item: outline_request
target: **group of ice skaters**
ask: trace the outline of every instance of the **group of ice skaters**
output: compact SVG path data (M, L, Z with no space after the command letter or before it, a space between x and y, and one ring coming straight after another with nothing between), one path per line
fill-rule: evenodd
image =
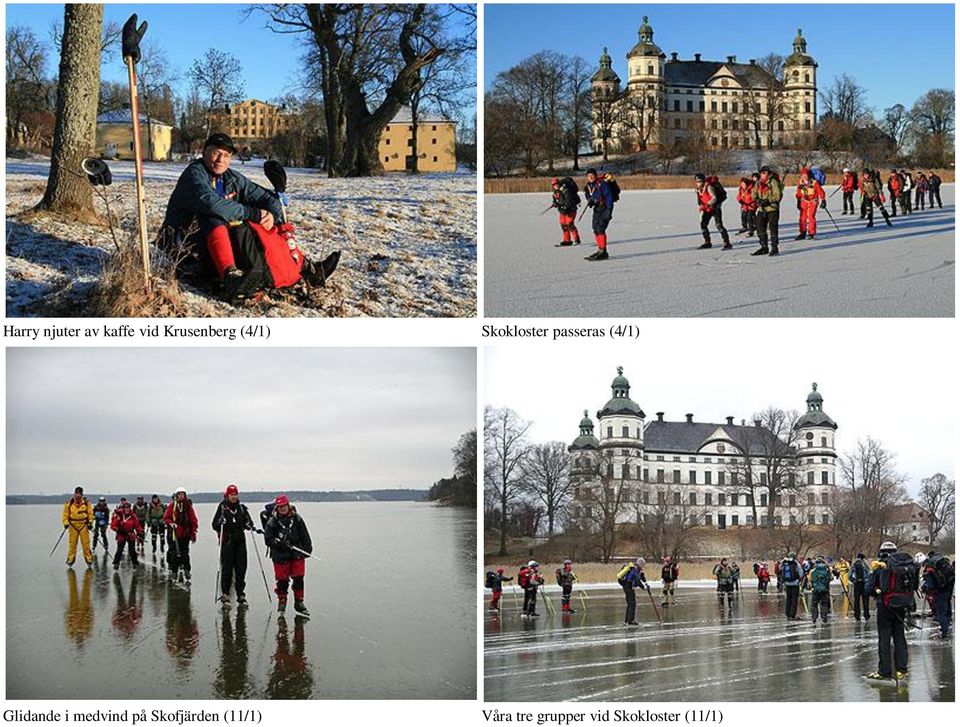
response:
M860 194L860 220L868 219L866 227L873 227L874 208L878 209L887 225L892 226L891 218L896 217L898 206L902 215L909 215L918 209L924 211L927 198L932 211L935 203L942 209L940 194L941 178L934 172L912 174L908 171L892 169L886 180L886 189L889 194L890 212L885 207L884 183L878 170L865 167L859 174L851 169L844 169L841 183L836 191L843 191L843 215L855 215L854 193ZM765 165L750 176L741 178L736 198L740 208L740 229L735 234L758 238L759 246L751 255L779 255L779 217L785 186L778 174ZM587 208L592 209L592 224L597 250L584 259L590 261L608 260L607 229L612 219L614 207L620 197L620 186L611 174L588 169L583 190ZM723 242L722 250L733 250L730 235L723 222L723 203L727 198L727 192L717 176L696 173L694 182L703 242L698 249L712 248L709 224L712 220ZM800 169L795 195L799 218L799 232L794 240L817 239L817 210L822 208L831 219L823 186L827 183L825 172L815 167ZM551 179L552 207L557 209L562 233L561 247L579 245L581 241L576 222L581 199L578 186L571 177Z
M794 552L774 563L773 574L776 580L776 594L784 594L784 615L787 620L799 620L798 605L808 612L813 625L830 623L831 605L830 585L836 578L857 622L870 620L870 599L874 598L878 640L879 665L877 671L864 676L867 680L901 682L906 679L908 662L905 633L907 628L916 628L913 617L918 600L930 609L920 614L921 618L933 617L940 628L935 638L946 639L950 636L953 591L955 582L954 565L947 557L934 551L912 555L899 552L896 545L888 541L881 545L875 559L869 559L860 552L852 562L840 556L836 560L820 555L799 560ZM659 620L660 615L644 570L647 561L641 557L622 566L615 578L626 598L625 625L636 626L636 588L646 590ZM719 604L731 610L740 591L740 568L736 561L723 557L713 567ZM532 560L518 570L516 580L524 595L521 617L527 619L537 617L537 596L544 584L539 562ZM680 562L668 556L661 560L662 607L676 607L675 591L680 575ZM570 603L576 579L571 560L565 560L554 574L560 588L562 614L577 613ZM499 568L486 573L485 586L493 592L488 609L499 613L503 583L514 579ZM768 594L771 572L765 560L752 564L760 596Z
M114 570L120 569L125 549L133 566L141 566L138 554L145 554L146 531L150 532L152 553L155 560L158 544L161 555L167 554L161 561L178 581L189 581L191 577L190 545L198 540L199 522L191 500L183 487L178 488L167 503L154 493L149 503L139 496L133 504L123 496L112 513L105 497L101 496L95 506L86 498L82 487L76 487L73 497L64 504L62 522L64 530L54 549L69 531L69 546L66 564L71 568L75 562L79 543L88 567L94 566L94 553L99 543L108 554L107 529L113 531L115 537ZM291 582L297 614L309 616L304 600L305 559L311 557L312 544L306 524L285 495L279 495L260 512L261 528L256 527L246 506L240 502L238 486L229 484L211 522L219 543L218 602L229 609L233 590L239 607L248 606L245 594L247 561L246 531L262 535L273 563L278 610L285 613ZM92 549L89 537L90 530L94 532ZM259 561L259 553L255 542L253 547Z

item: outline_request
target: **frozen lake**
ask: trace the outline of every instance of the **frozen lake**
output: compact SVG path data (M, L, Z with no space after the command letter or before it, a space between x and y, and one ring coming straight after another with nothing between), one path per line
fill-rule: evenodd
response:
M146 544L146 566L135 570L127 561L116 573L111 565L114 543L110 537L110 560L98 550L95 567L87 570L80 555L73 569L65 567L66 541L50 559L46 558L60 530L61 506L8 506L7 511L7 699L115 699L136 695L145 699L371 699L473 699L476 694L475 581L476 521L473 509L435 507L429 503L377 502L369 503L302 503L297 508L307 523L319 559L306 564L305 599L313 618L295 617L291 601L284 619L270 605L253 549L264 550L262 537L248 538L247 610L223 610L216 601L217 538L210 524L216 505L195 505L201 528L191 553L193 576L189 585L173 581ZM418 585L425 576L443 575L443 588ZM263 560L272 590L271 563ZM262 505L249 505L255 520Z
M937 629L931 619L926 619L921 637L919 630L908 631L909 681L900 687L873 686L859 677L877 669L875 620L856 622L839 588L833 599L834 617L829 625L813 627L801 605L799 621L787 622L782 615L782 600L771 585L771 593L763 597L747 586L732 611L719 608L713 587L678 589L676 606L660 609L664 625L659 625L646 593L637 592L639 626L623 626L625 598L621 589L589 589L585 612L581 598L575 591L572 604L578 613L561 616L557 589L549 592L558 613L551 615L542 601L538 603L539 619L522 619L511 592L504 591L502 615L486 613L484 629L484 698L489 701L719 701L954 701L954 640L943 642L929 638ZM660 608L659 591L654 585L652 592Z
M696 250L702 240L693 190L624 191L608 231L609 261L591 263L582 259L595 250L588 211L578 225L583 245L566 248L555 247L562 237L555 211L539 215L550 202L549 193L484 195L484 292L487 317L684 317L688 316L847 317L953 316L954 312L955 238L955 185L941 187L944 209L896 217L890 229L877 214L874 228L866 230L859 216L843 216L841 195L829 198L830 210L840 229L839 233L821 209L817 214L818 234L816 241L796 241L798 212L790 197L781 208L780 257L750 257L758 245L756 238L732 238L736 249L724 252L711 222L713 250ZM725 225L733 234L739 227L739 209L733 189L723 207ZM794 191L788 179L787 196Z

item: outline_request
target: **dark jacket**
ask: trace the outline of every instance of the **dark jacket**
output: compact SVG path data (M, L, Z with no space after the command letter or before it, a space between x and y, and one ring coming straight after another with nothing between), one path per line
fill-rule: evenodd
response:
M312 543L305 523L302 517L295 513L283 516L275 512L268 521L264 530L264 534L267 545L269 546L272 560L276 562L285 562L297 559L304 559L304 555L292 549L288 546L294 546L308 553L312 553Z
M219 534L223 525L223 542L231 542L237 538L241 543L245 542L245 530L253 530L254 526L246 505L239 502L233 505L224 499L218 506L212 521L213 530Z
M259 221L261 210L265 209L271 212L278 221L282 218L282 208L278 199L269 191L229 168L222 176L224 187L224 198L216 191L214 178L204 165L201 158L190 163L182 173L168 202L164 225L181 231L187 229L195 218L201 218L201 227L210 218L223 223L248 220Z

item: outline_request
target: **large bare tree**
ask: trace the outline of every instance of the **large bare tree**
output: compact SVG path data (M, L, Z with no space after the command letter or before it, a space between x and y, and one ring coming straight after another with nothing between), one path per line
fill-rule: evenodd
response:
M942 532L948 528L952 529L955 516L955 480L948 480L943 473L937 473L928 478L922 479L921 488L917 502L920 507L927 512L930 518L929 535L929 541L931 545L936 543Z
M668 555L675 560L687 554L696 529L704 524L707 508L691 504L681 498L677 500L669 489L663 497L657 497L655 502L645 504L638 502L634 502L635 526L636 538L641 551L659 560Z
M317 69L324 105L328 144L328 173L332 176L363 176L381 174L383 170L378 151L381 134L421 84L423 70L446 52L442 39L432 36L428 28L431 15L443 11L446 6L417 4L278 4L253 6L268 16L270 28L279 33L304 33L309 40L308 62Z
M870 117L870 109L867 103L867 90L863 87L856 83L855 79L845 73L834 78L833 83L819 92L823 117L834 118L856 128Z
M784 59L781 55L770 53L757 61L757 66L763 70L765 80L762 85L745 91L745 122L752 127L757 148L762 148L762 138L766 137L766 148L773 148L775 135L781 124L793 118L792 104L787 101L784 86Z
M526 437L531 424L523 419L512 409L486 407L484 414L484 472L485 494L495 504L499 518L500 542L498 555L507 556L506 542L511 508L524 490L523 465L530 445Z
M553 536L557 519L561 516L572 494L573 484L569 476L569 457L566 444L557 440L531 446L522 467L526 491L544 505L547 519L547 537Z
M95 142L95 126L99 94L101 39L103 8L102 4L66 4L64 11L64 29L59 70L56 120L50 170L45 193L37 209L54 211L76 217L89 218L95 216L91 188L81 170L81 161L91 155Z
M227 105L243 101L244 93L243 71L239 60L227 52L209 47L202 56L194 59L189 72L189 78L192 84L198 91L206 106L208 112L222 113Z
M26 131L24 120L25 114L49 109L48 90L52 83L46 78L47 50L44 45L29 28L21 26L10 26L6 32L5 62L6 78L5 98L7 126L6 130L8 143L25 141Z

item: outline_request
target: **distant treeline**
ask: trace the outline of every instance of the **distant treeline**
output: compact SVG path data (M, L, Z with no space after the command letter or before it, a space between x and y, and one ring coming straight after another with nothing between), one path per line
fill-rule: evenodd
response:
M427 499L428 491L407 489L380 489L348 492L340 491L311 491L283 492L294 502L364 502L387 501L423 501ZM61 504L71 497L71 492L58 495L7 495L6 501L8 505ZM131 501L142 495L148 501L153 494L159 494L162 500L168 500L172 493L156 492L107 494L87 490L85 494L87 498L94 501L102 495L111 503L117 502L122 496ZM273 500L281 491L241 491L241 500L248 502L267 502ZM196 503L218 503L224 498L221 492L198 492L189 494L190 499Z

